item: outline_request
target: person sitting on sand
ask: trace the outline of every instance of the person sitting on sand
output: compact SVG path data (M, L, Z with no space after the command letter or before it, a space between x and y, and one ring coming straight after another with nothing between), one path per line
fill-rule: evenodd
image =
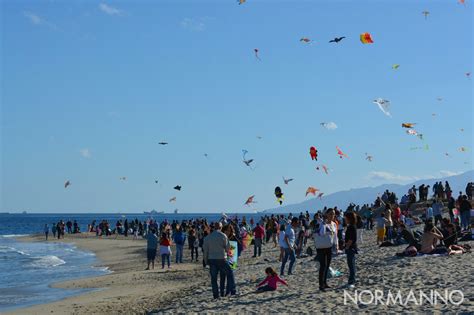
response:
M157 251L158 243L158 238L154 229L152 229L147 235L147 262L148 264L146 270L150 270L150 264L152 265L152 269L154 269L154 265Z
M441 232L431 223L427 223L424 228L424 232L421 238L421 248L420 252L426 254L441 254L446 252L446 248L436 248L437 241L443 240L443 236Z
M167 233L162 233L162 236L160 240L160 253L162 260L162 269L164 269L165 265L165 260L167 263L168 268L172 268L170 266L171 246L171 242L169 238Z
M404 224L402 222L399 226L401 237L408 243L408 247L413 246L418 250L420 249L420 245L419 243L414 236L411 230L407 228L408 227Z
M280 278L274 269L270 267L265 268L265 272L267 276L262 282L257 285L257 291L255 292L259 293L269 291L275 291L277 288L277 283L279 282L287 286L288 286L287 282ZM267 285L263 286L263 285L267 283L269 283Z
M447 249L449 255L460 254L462 254L466 252L465 248L461 246L457 245L457 234L455 225L451 223L450 223L446 225L443 235L444 234L443 242Z

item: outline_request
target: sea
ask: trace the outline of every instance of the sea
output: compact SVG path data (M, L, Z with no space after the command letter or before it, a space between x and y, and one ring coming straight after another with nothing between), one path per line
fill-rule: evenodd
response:
M59 214L0 214L0 313L6 311L29 306L57 301L67 297L92 291L88 289L60 289L51 287L53 283L80 278L102 275L111 272L105 268L94 266L99 264L94 253L81 250L72 244L55 242L51 234L49 242L27 242L19 241L15 238L27 235L42 234L44 230L44 225L48 224L49 228L60 220L66 222L76 220L79 225L81 231L86 231L88 224L95 220L97 224L105 218L113 227L118 220L132 220L137 219L141 221L152 218L161 222L165 220L170 222L174 220L179 221L198 218L205 218L210 222L221 219L222 214L190 214L186 213L149 215L143 214L104 214L99 213L87 214L57 213ZM251 217L257 220L258 214L242 214L238 217L246 216L249 221Z

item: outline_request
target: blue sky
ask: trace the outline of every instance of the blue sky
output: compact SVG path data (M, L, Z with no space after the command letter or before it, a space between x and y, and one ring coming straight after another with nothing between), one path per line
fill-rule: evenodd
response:
M79 1L2 1L2 124L1 211L62 212L133 212L153 209L171 211L176 208L183 212L230 212L260 210L276 206L273 190L277 185L282 187L286 204L303 201L307 186L314 186L327 194L344 189L387 183L406 183L416 179L452 174L472 169L473 129L472 79L464 74L472 71L472 2L464 6L454 1L247 1L243 6L231 1ZM385 116L372 101L379 97L390 100L392 117ZM416 129L424 135L424 142L401 129L401 122L416 122ZM248 157L255 159L255 171L242 164L242 148L249 151ZM370 32L375 44L362 45L358 37L363 32ZM309 146L318 147L320 163L310 161ZM320 126L320 122L335 122L339 128L329 131ZM248 208L242 205L249 195L256 195L254 207ZM314 168L322 163L331 168L329 176ZM338 159L336 145L349 154L349 159ZM335 36L347 36L340 44L328 44ZM301 44L300 37L315 39L314 45ZM296 179L287 186L282 183L282 176ZM365 161L365 151L374 157L372 162ZM428 151L409 148L429 145ZM259 49L260 62L254 56L254 48ZM166 147L158 145L159 140L170 142ZM63 188L65 180L71 180L71 187ZM179 192L172 189L179 184L184 188ZM401 64L398 70L392 70L392 64ZM468 152L459 152L461 146L469 148ZM430 12L426 19L421 12L426 10ZM178 202L168 203L175 195Z

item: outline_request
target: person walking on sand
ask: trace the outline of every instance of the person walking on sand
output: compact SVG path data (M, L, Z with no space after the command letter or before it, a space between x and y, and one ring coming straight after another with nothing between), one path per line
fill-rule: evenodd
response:
M160 242L160 252L162 263L162 269L164 269L165 265L165 260L169 269L170 268L171 245L171 242L169 238L167 233L162 233L162 236Z
M45 237L46 241L48 241L49 229L49 228L48 224L45 224L44 229Z
M319 290L324 291L330 287L327 283L327 279L332 256L332 246L338 243L338 235L337 237L338 230L334 221L335 217L335 211L330 207L326 212L324 220L320 222L320 226L319 230L315 234L315 245L317 252L317 258L320 264L319 271Z
M261 255L262 245L265 232L264 228L261 225L260 227L260 223L257 223L256 227L253 229L254 235L254 253L253 257L257 257L257 253L260 258Z
M262 282L257 285L257 289L256 293L260 293L268 291L273 291L277 290L277 283L279 282L287 286L289 285L284 280L279 277L274 269L270 267L265 268L265 272L267 276ZM269 283L267 285L263 286L263 285L267 283Z
M347 223L347 227L345 235L345 251L347 258L347 262L349 271L348 288L355 288L356 265L355 260L355 256L358 252L357 251L357 239L356 220L356 216L354 212L345 212L345 218Z
M297 217L293 217L291 221L291 226L290 224L286 227L283 246L284 251L284 255L282 261L280 271L280 276L284 276L285 265L289 258L290 261L288 271L288 275L291 275L293 270L293 266L296 260L295 249L295 240L296 236L295 233L295 229L297 229L299 225L299 221Z
M152 229L147 235L147 260L148 264L146 270L150 270L150 263L152 267L153 270L154 268L155 260L157 251L158 243L158 238L154 229Z
M227 253L230 248L229 241L226 235L222 231L222 222L217 222L214 226L214 231L204 238L203 247L203 253L204 263L210 266L210 271L212 291L214 300L220 297L224 297L226 274ZM217 280L218 274L220 278L220 286L218 286Z

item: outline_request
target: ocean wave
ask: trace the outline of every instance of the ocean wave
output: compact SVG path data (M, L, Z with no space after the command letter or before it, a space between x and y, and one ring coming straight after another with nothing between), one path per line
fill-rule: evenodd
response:
M46 255L48 256L34 257L34 261L29 264L34 267L42 268L55 267L61 265L66 264L66 262L58 257L53 255Z
M0 237L6 238L10 238L23 237L30 235L28 234L9 234L5 235L0 235Z
M5 246L1 246L0 244L0 253L7 253L11 252L16 253L22 255L29 255L29 254L17 249L13 247Z

